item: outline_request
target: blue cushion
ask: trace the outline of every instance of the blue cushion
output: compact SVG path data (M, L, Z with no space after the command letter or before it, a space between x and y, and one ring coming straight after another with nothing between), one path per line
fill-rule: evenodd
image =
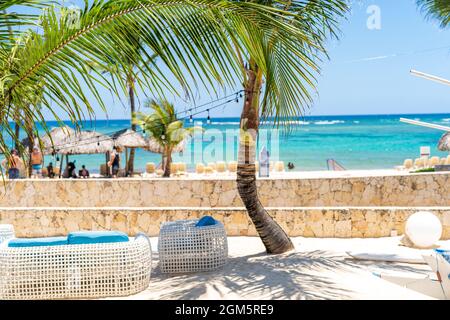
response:
M77 232L73 232L69 233L68 238L68 244L90 244L107 243L128 242L129 240L128 236L125 233L116 231L81 231Z
M216 225L217 223L217 222L213 217L209 216L205 216L201 218L196 224L197 227L207 226Z
M67 237L49 237L45 238L21 238L11 239L8 244L8 247L31 247L48 246L52 246L67 245Z
M435 249L435 252L442 255L445 260L450 263L450 250L439 249Z

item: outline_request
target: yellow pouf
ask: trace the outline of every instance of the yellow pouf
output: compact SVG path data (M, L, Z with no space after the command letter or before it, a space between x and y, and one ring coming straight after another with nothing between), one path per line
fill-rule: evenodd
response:
M277 161L275 164L275 171L278 172L284 172L285 170L284 166L284 162L282 161Z
M207 165L204 169L205 174L212 174L214 173L214 169L212 167L208 166Z
M404 162L404 167L407 169L411 169L414 165L414 164L412 159L406 159Z
M222 173L226 171L226 167L225 162L221 161L218 161L216 164L216 171L220 173Z
M148 162L146 165L146 173L152 174L155 173L156 167L155 163L151 162Z
M235 161L230 161L228 164L228 171L233 173L237 172L237 167L238 163Z
M214 170L216 170L216 164L213 162L209 163L206 165Z
M187 167L186 163L182 162L181 162L177 164L178 166L178 170L180 173L184 173L187 172Z
M431 167L435 167L433 166L439 165L440 161L440 158L436 156L432 157L429 161L429 166Z
M196 166L196 173L199 174L203 174L205 171L205 167L203 163L197 163Z

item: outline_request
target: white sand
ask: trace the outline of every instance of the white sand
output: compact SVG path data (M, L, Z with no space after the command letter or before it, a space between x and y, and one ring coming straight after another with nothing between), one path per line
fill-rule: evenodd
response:
M344 252L354 250L365 250L370 251L408 253L419 255L424 251L399 246L399 238L365 239L334 239L292 238L297 251L280 255L267 255L259 238L253 237L229 237L229 259L224 269L218 271L192 274L172 275L162 274L157 265L158 253L154 252L153 260L154 262L151 283L148 289L136 295L128 297L129 299L325 299L431 299L431 298L410 290L394 285L373 275L372 272L401 273L407 275L423 276L431 274L427 265L389 263L364 261L357 261L348 257ZM440 242L441 247L450 248L450 241ZM151 238L154 251L157 247L157 238Z

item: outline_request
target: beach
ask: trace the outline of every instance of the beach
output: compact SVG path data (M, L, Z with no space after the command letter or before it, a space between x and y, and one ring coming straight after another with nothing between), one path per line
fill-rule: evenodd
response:
M279 299L302 300L316 299L359 300L363 299L378 300L430 300L430 297L390 283L375 276L371 272L385 272L391 274L400 274L420 278L431 274L428 265L362 261L353 260L344 252L355 250L376 250L380 252L399 252L417 256L430 251L400 247L400 237L369 239L323 239L296 237L292 239L296 250L280 255L267 255L260 239L256 237L228 237L229 259L224 268L217 271L175 275L162 274L158 267L157 238L151 238L153 253L153 266L150 286L143 292L125 298L128 299L141 299L158 300L162 299L189 300L197 299L202 300L264 300ZM450 241L440 241L441 248L450 248Z

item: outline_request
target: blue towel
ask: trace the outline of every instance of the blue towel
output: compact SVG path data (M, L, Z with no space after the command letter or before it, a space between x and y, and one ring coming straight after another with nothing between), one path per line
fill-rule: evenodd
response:
M48 246L52 246L67 245L67 237L49 237L45 238L18 238L10 240L8 244L8 247L33 247Z
M196 227L210 226L215 225L218 223L213 217L209 216L204 216L196 223Z
M88 244L107 243L128 242L129 240L128 236L125 233L116 231L81 231L77 232L73 232L69 233L68 238L68 244Z

